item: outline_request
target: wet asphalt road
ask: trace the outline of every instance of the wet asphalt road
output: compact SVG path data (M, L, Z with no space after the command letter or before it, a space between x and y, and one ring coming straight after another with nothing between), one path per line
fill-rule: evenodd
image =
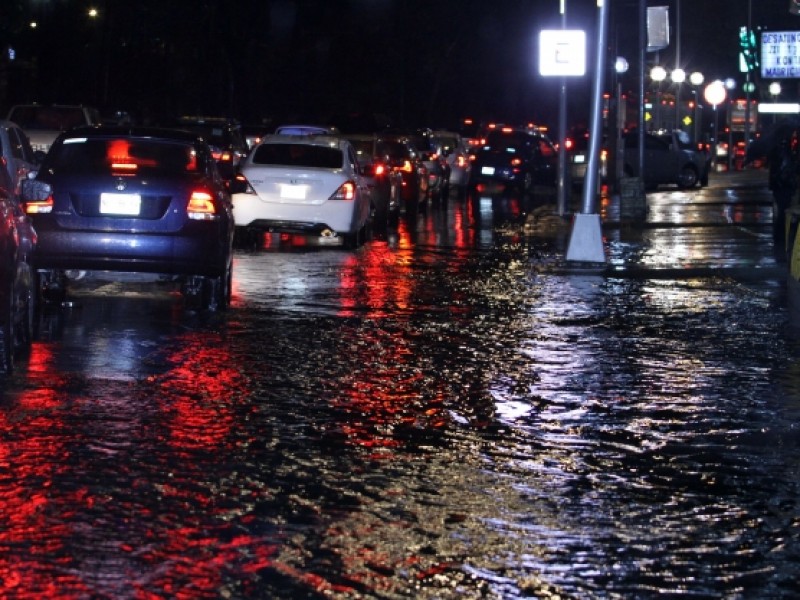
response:
M3 384L0 433L0 596L10 598L628 598L688 596L694 598L792 598L800 594L800 348L783 266L771 240L771 202L764 172L716 174L707 190L648 193L647 220L620 219L618 201L605 199L600 208L608 260L605 265L576 265L563 261L571 225L554 213L554 197L452 200L376 237L356 252L315 245L312 240L265 238L262 247L236 251L233 307L223 315L189 314L171 287L84 280L70 288L70 305L48 313L30 355Z

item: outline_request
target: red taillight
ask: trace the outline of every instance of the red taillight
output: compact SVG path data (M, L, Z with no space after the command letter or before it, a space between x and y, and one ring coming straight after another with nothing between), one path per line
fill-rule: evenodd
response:
M375 176L381 176L385 174L386 170L386 169L385 165L379 163L375 165L374 172L375 172Z
M354 200L356 195L356 184L352 181L347 181L340 186L337 190L329 199L332 200Z
M231 162L233 157L231 152L227 151L217 150L212 151L212 156L216 161L223 162Z
M398 170L409 173L413 172L414 169L412 164L410 161L406 160L398 167Z
M511 161L511 163L512 167L516 167L522 165L522 159L518 158L513 158Z
M187 207L187 214L190 219L201 220L213 220L217 218L216 209L212 195L205 191L199 190L193 192L190 197Z
M112 162L111 167L112 171L121 173L122 174L135 173L138 168L137 164L133 163L125 162Z
M464 168L467 164L467 160L463 155L459 155L456 160L456 166L460 168Z
M51 213L54 205L54 201L52 196L48 196L48 198L42 201L33 201L25 203L25 212L28 214L42 214Z

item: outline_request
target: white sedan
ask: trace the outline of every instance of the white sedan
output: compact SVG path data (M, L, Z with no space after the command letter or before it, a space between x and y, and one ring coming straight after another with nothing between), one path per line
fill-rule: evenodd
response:
M366 179L360 173L355 151L349 141L335 136L323 135L272 135L266 137L254 148L240 167L240 171L232 185L233 215L238 232L281 232L307 234L330 238L341 237L345 245L357 248L371 219L371 199Z

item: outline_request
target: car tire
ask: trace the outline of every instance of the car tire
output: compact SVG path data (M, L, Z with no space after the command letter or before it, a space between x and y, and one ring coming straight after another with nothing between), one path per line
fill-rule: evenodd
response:
M524 194L530 194L533 190L533 176L531 172L526 172L522 183L520 191Z
M7 374L11 374L14 370L15 344L15 325L14 327L15 315L14 301L15 293L15 285L12 285L7 297L4 301L0 315L0 373Z
M372 214L372 222L375 228L379 231L385 231L388 226L389 220L389 213L387 203L381 203L381 205L373 207Z
M685 165L681 169L678 175L678 187L682 189L690 189L695 187L698 185L699 179L698 172L693 166Z
M21 284L16 288L15 303L15 315L16 319L15 336L15 351L24 353L29 349L34 336L35 326L35 320L38 316L37 303L37 290L34 276L32 270L26 266L20 274L19 280Z

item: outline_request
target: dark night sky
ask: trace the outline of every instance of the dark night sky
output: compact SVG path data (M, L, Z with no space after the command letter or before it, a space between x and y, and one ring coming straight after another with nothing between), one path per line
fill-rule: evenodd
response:
M185 113L228 114L249 122L265 117L323 120L337 114L358 112L388 114L397 124L452 125L464 116L519 122L530 120L554 124L559 84L538 74L536 43L539 29L560 28L559 0L302 0L140 0L134 3L117 0L97 0L100 18L88 20L86 3L67 0L12 0L0 8L0 44L15 48L18 58L0 93L2 109L17 101L77 102L153 116ZM746 24L748 0L681 0L680 54L686 71L701 70L708 78L738 76L738 28ZM610 0L609 56L623 55L632 63L631 74L638 70L638 0ZM753 25L776 29L800 29L800 18L788 15L789 0L751 0ZM583 28L594 37L598 12L594 0L567 0L567 28ZM569 84L569 112L578 120L589 111L589 76ZM674 64L676 30L672 29L673 44L657 58L668 67ZM668 5L674 23L678 0L650 0L649 5ZM638 83L630 74L622 83L633 91ZM26 26L32 17L41 24L35 31Z

